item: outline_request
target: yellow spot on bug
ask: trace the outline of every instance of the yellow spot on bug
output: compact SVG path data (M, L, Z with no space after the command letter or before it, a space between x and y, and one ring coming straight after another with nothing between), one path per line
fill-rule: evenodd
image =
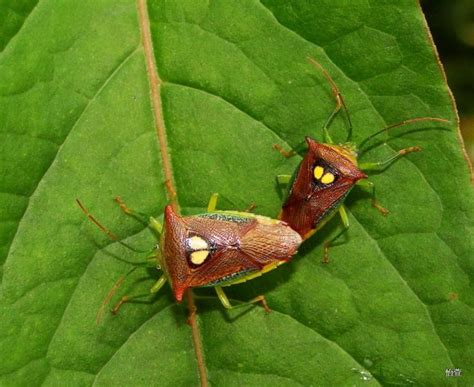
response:
M208 250L209 248L209 246L207 242L202 238L198 236L194 236L190 238L189 237L188 242L189 248L192 250Z
M324 171L324 168L320 166L316 166L314 169L313 174L314 172L314 177L318 180L320 180L323 175Z
M190 254L191 262L195 265L200 265L205 262L205 261L209 255L209 251L207 250L199 250L201 251L196 251Z
M328 172L329 173L323 174L325 175L321 178L321 182L324 184L328 184L332 183L335 179L334 175L333 174Z

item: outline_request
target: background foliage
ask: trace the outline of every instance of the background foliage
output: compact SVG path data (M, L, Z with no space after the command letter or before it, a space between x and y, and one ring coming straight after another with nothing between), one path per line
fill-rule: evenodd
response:
M405 384L436 385L474 383L474 315L472 223L474 206L468 168L460 150L453 106L419 7L415 1L285 1L273 0L232 2L222 1L148 1L156 64L162 81L161 98L178 198L183 214L202 212L212 191L221 193L220 208L242 209L255 200L258 213L276 217L281 203L273 176L293 171L299 159L285 160L271 148L274 143L293 148L308 134L320 139L320 129L334 105L329 86L305 58L314 57L335 77L349 107L357 141L390 123L417 116L437 116L452 120L448 130L415 130L406 127L387 135L384 143L365 154L363 160L381 160L404 146L421 145L424 151L405 158L384 173L371 176L390 215L386 219L371 208L364 192L355 190L348 201L351 224L348 241L331 249L331 264L322 266L322 241L337 229L337 221L306 243L292 263L257 280L230 289L234 303L264 292L273 312L267 316L259 307L233 313L224 312L211 291L197 290L198 321L208 379L212 385ZM149 304L128 304L117 317L107 316L101 325L94 324L98 307L115 280L141 258L112 243L86 220L73 201L78 196L100 220L128 242L146 249L155 243L153 235L121 214L111 198L120 194L129 206L159 217L166 202L160 156L149 97L149 88L135 2L128 0L65 2L1 1L0 54L1 192L0 196L2 281L0 297L1 384L171 384L194 385L199 381L185 305L174 305L169 289L162 292ZM145 292L159 273L142 269L133 273L117 296ZM338 140L344 140L348 124L341 115L331 129ZM461 379L446 379L444 369L458 367L465 371ZM426 129L440 125L424 124L415 128Z
M460 117L460 126L470 160L474 161L474 76L471 70L474 65L474 3L469 0L439 0L435 1L423 0L422 5L435 40L442 61L445 68L450 87L455 96Z

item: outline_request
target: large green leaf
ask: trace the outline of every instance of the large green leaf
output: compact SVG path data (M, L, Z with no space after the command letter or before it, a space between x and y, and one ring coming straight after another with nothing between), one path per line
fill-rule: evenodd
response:
M23 15L0 30L5 47L0 54L1 200L1 255L3 264L0 307L1 385L110 385L115 384L198 385L200 367L212 385L313 385L408 384L433 385L474 383L473 198L468 169L459 144L454 107L416 0L390 1L343 0L333 1L149 1L149 21L139 17L136 4L131 0L53 1L25 2ZM116 279L144 257L131 253L98 232L74 204L78 196L102 222L131 244L147 249L156 239L140 224L123 216L111 198L119 194L129 206L159 217L167 201L160 148L157 138L140 25L150 22L156 67L163 82L160 95L175 188L183 214L202 212L212 191L221 193L220 208L241 209L256 201L258 213L276 217L281 202L273 176L293 171L300 157L286 160L271 148L274 143L293 148L308 134L320 139L320 129L334 106L330 88L322 75L307 63L307 55L316 58L334 76L350 110L357 141L390 123L422 115L449 118L448 130L411 130L441 127L427 122L387 134L385 143L364 155L363 161L386 158L402 147L420 144L424 151L399 161L385 172L372 176L381 202L392 211L386 219L371 208L365 193L355 190L348 201L351 225L347 241L332 248L330 265L321 265L322 242L339 227L336 219L304 245L294 262L261 278L228 290L234 303L264 292L273 312L267 315L258 307L232 312L224 311L211 291L196 290L197 320L197 333L188 326L186 305L175 305L168 288L146 303L127 304L116 317L107 315L99 326L94 319L103 298ZM116 296L145 292L159 275L155 270L138 269L127 280ZM348 125L341 114L330 129L338 141L344 140ZM445 377L445 368L460 368L464 374L458 379ZM195 340L202 342L203 364L197 362Z

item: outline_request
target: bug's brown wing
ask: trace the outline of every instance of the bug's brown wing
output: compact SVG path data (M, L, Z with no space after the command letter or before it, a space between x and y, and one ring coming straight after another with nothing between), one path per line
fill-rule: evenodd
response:
M280 215L280 219L286 222L304 238L332 213L333 213L357 181L367 177L364 173L357 168L355 161L343 154L343 148L336 146L319 143L309 137L305 139L308 145L308 150L299 167ZM325 185L314 176L314 169L317 165L334 176L334 181Z
M262 267L276 261L288 261L296 252L302 241L300 235L286 224L282 222L275 224L273 219L269 224L269 218L258 217L255 226L248 230L242 238L241 243L241 251L250 257Z
M190 273L189 281L187 284L188 287L196 287L215 286L246 274L261 270L261 265L253 260L239 249L225 247L214 252L212 256L208 262L197 268Z
M267 265L275 262L288 261L296 252L301 242L301 238L298 233L293 230L283 222L259 216L250 219L236 217L227 221L214 220L212 225L208 224L209 219L193 219L192 232L200 232L202 236L211 242L216 250L212 254L207 262L193 271L189 285L191 287L206 286L218 284L254 271L260 271ZM224 234L220 231L224 229L228 230ZM202 226L205 221L207 223L205 227Z

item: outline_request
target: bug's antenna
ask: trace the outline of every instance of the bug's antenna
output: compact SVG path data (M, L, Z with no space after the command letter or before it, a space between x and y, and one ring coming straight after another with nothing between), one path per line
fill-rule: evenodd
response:
M331 76L323 66L318 62L312 58L308 57L308 61L314 66L321 71L324 76L329 83L331 87L333 95L336 101L336 107L335 109L326 122L325 127L325 131L335 116L339 111L342 107L346 114L348 121L349 126L348 135L346 141L347 142L351 141L352 137L352 123L350 117L350 115L344 100L341 94L337 85Z
M416 118L410 119L399 122L388 126L372 134L367 137L359 144L358 148L359 150L363 148L364 144L368 142L368 141L382 133L390 130L391 129L409 124L416 122L425 121L432 121L436 122L449 123L450 121L445 119L433 117L418 117Z
M129 245L125 242L121 241L118 237L104 226L97 220L95 218L85 207L81 202L80 200L76 198L76 201L81 210L82 210L89 220L93 223L104 233L112 240L137 253L149 253L149 251L140 250L136 249Z

